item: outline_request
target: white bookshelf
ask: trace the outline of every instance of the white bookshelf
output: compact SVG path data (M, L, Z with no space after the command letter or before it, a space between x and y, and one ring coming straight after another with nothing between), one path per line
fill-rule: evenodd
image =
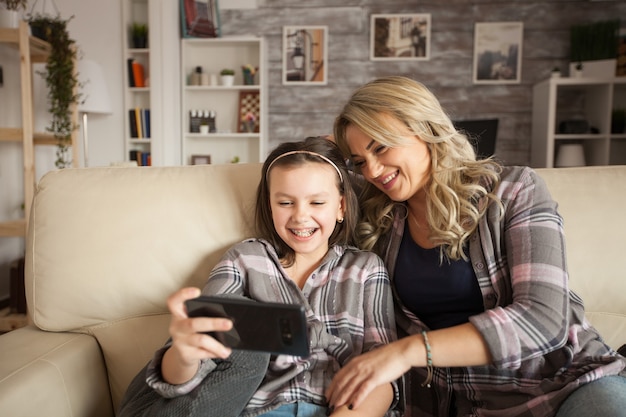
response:
M626 77L605 79L595 78L571 78L550 78L536 84L533 89L532 133L531 154L531 166L539 168L546 167L553 168L560 144L576 142L583 145L586 164L593 166L626 164L626 133L611 133L611 111L617 108L626 109ZM565 120L583 120L598 132L589 131L581 133L559 133L559 125Z
M265 83L264 39L251 37L193 38L181 39L181 111L182 165L192 164L192 156L210 156L212 164L230 163L235 159L242 163L259 162L264 159L267 127L267 95ZM241 93L257 93L259 98L258 132L240 132L239 100ZM216 115L215 122L216 131L208 133L190 132L190 114L191 110L214 111ZM242 66L249 64L258 68L254 85L244 85ZM190 85L191 74L199 66L209 79L209 85ZM225 68L232 68L236 71L234 85L226 86L221 84L220 71Z

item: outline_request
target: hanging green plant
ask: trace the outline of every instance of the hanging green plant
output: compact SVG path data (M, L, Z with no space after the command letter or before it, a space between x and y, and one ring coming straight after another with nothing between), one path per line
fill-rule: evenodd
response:
M0 0L0 5L4 5L7 11L8 10L19 11L21 8L21 10L25 10L27 6L27 0Z
M33 35L47 41L51 46L51 52L46 62L45 69L41 74L45 80L48 90L49 111L52 117L51 123L46 130L52 133L57 141L56 159L55 163L56 167L61 169L72 165L70 149L72 132L79 127L73 120L73 106L78 105L80 97L78 90L78 75L75 70L75 66L77 55L77 49L74 40L70 38L67 28L67 24L74 16L64 20L58 16L42 15L34 15L28 19Z

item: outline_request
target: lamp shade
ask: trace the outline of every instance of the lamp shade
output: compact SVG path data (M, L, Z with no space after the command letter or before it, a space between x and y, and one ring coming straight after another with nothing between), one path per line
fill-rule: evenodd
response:
M79 82L82 88L81 95L82 102L78 106L79 112L88 113L95 113L108 114L112 113L110 98L106 85L103 72L101 66L96 62L92 60L83 60L79 60L77 69Z

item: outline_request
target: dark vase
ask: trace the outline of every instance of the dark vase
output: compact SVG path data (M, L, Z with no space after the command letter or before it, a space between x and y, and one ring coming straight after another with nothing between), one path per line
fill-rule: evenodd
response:
M145 36L133 36L132 41L133 39L133 48L146 48L147 46L147 37Z

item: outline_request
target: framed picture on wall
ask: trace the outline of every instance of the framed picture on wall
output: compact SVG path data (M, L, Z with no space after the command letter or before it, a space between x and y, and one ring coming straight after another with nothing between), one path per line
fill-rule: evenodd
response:
M219 12L218 7L218 0L180 0L181 30L183 38L191 38L195 37L202 38L214 38L220 36Z
M372 14L371 18L370 33L370 60L430 60L431 14Z
M290 85L294 84L305 85L325 85L327 82L328 64L327 51L328 38L327 34L328 30L328 26L285 26L283 29L283 85Z
M191 158L191 165L206 165L211 164L211 155L192 155Z
M473 80L474 84L513 84L521 82L521 71L523 31L523 22L484 22L475 24L474 45Z

